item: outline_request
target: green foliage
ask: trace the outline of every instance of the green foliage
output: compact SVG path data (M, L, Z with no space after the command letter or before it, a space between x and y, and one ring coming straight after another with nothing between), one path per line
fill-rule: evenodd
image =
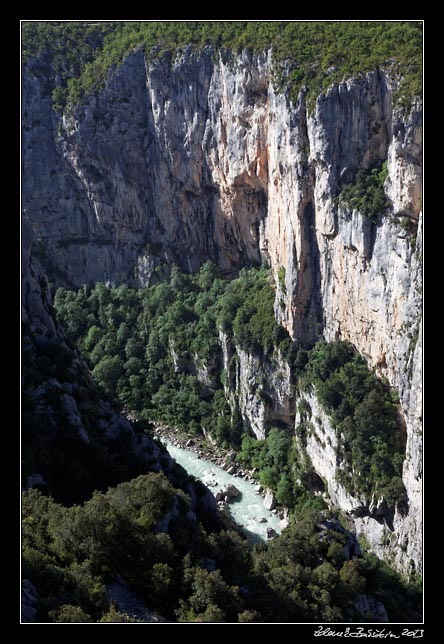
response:
M314 384L320 401L331 416L340 440L339 455L343 463L336 476L351 493L385 498L390 507L397 505L401 510L404 496L401 472L404 447L397 421L397 407L387 386L369 371L365 362L348 343L319 343L311 352L292 346L285 331L275 323L273 308L274 297L269 270L263 269L242 270L238 279L224 280L212 264L206 263L197 275L182 274L175 266L158 284L136 291L125 286L107 289L100 285L74 293L60 290L56 294L55 307L69 334L91 365L93 376L106 393L117 398L123 406L147 420L159 420L198 435L204 426L222 446L240 446L239 462L258 469L261 483L275 491L279 503L292 507L297 498L296 477L310 475L310 467L301 454L295 454L290 436L282 429L272 428L263 442L247 436L241 418L235 414L226 400L221 379L220 328L237 347L272 361L276 349L287 350L289 362L301 385ZM311 409L299 408L302 422L298 430L302 440L310 431ZM237 369L233 361L224 375L224 384L229 387ZM267 403L267 392L258 381L254 392ZM197 375L199 369L209 375L199 379Z
M23 575L36 586L39 599L38 620L64 622L136 622L141 621L116 610L105 594L105 584L118 579L136 592L147 606L169 619L181 622L227 622L361 621L354 613L354 604L360 592L370 593L385 603L391 621L408 621L420 618L420 589L401 580L398 575L374 558L366 558L362 561L345 561L343 546L348 537L340 527L321 531L320 523L334 518L314 507L307 493L297 489L295 495L295 519L284 533L269 543L257 546L252 552L239 534L227 531L206 533L198 522L189 519L190 500L181 491L173 488L162 474L150 474L119 485L103 493L96 493L84 505L65 508L34 489L23 494L22 512ZM288 450L288 436L274 428L265 442L244 438L241 451L261 464L283 472L278 483L278 494L293 493L285 454Z
M278 280L281 292L285 294L286 294L286 285L285 281L286 273L285 268L286 267L282 266L278 268L277 276L278 274Z
M237 621L237 616L241 603L238 587L230 587L223 579L219 570L208 572L207 570L198 568L194 572L193 578L191 584L191 594L187 602L182 601L180 609L175 612L179 622L216 622Z
M117 384L123 368L122 359L118 356L105 355L93 369L92 374L97 382L103 389L108 396L112 397L117 389Z
M290 508L293 504L294 500L294 483L291 477L288 473L283 473L280 478L276 490L276 498L279 503Z
M55 622L68 623L87 623L92 621L91 616L86 613L78 606L74 606L69 604L66 604L61 606L58 610L50 611L49 614L51 621Z
M241 464L247 467L257 469L260 481L266 487L276 492L276 498L279 503L288 507L293 507L295 500L295 491L296 487L293 475L294 453L292 437L284 430L276 428L271 428L265 440L257 440L247 435L243 437L240 451L237 458Z
M342 554L335 563L331 562L330 553L332 544L336 544L341 552L343 551L343 535L334 531L329 532L328 539L321 538L319 524L322 515L312 510L298 512L298 519L278 538L272 541L267 548L257 548L254 561L256 573L264 579L267 592L257 598L256 607L266 621L347 621L355 596L355 591L349 588L341 581L341 572L347 564Z
M49 610L49 617L56 621L96 621L109 604L104 593L104 581L119 577L139 592L154 607L167 611L174 598L171 589L176 577L183 552L192 543L199 543L201 529L198 524L187 519L189 500L160 474L149 474L112 488L106 494L96 493L85 505L65 508L44 497L34 489L23 495L23 562L25 573L35 584L39 595L45 597L41 611ZM169 533L159 530L159 523L174 506L176 510L174 518L170 518Z
M52 93L53 108L60 111L65 107L70 88L79 84L78 78L84 70L86 65L96 59L103 46L105 36L117 31L118 23L82 23L73 21L69 22L24 22L22 24L22 59L24 63L32 64L33 73L38 75L43 82L43 87L47 93Z
M109 611L102 616L98 622L103 623L143 623L144 620L135 618L125 613L123 613L117 610L114 605L111 605Z
M405 492L401 477L404 448L404 440L397 420L398 409L388 385L371 373L364 360L349 343L337 341L329 343L321 341L311 351L307 370L306 381L315 385L318 398L331 417L339 439L339 455L343 462L337 472L338 480L353 494L363 493L369 499L374 492L378 497L384 497L391 508L397 504L402 508Z
M233 330L235 338L239 341L240 346L250 352L263 353L267 354L272 353L279 340L288 337L284 330L279 328L276 322L274 314L274 292L270 285L268 271L261 270L260 272L243 269L238 282L231 287L236 290L242 301L233 320Z
M375 224L378 220L378 216L382 214L389 204L387 197L384 190L384 183L388 175L387 168L387 162L385 161L380 165L367 169L360 169L357 173L354 181L346 185L339 194L338 203L350 210L357 210Z
M262 620L261 616L259 612L255 610L249 610L247 611L243 611L243 612L239 614L239 618L238 619L239 623L255 623L262 622Z
M242 425L232 412L224 397L221 379L221 350L219 332L220 327L243 349L272 359L276 348L284 350L289 342L288 333L276 323L273 310L274 294L270 273L267 269L242 270L238 279L224 280L215 266L207 261L196 275L183 274L174 266L159 283L144 289L134 290L124 286L108 289L98 283L92 289L82 288L75 292L59 289L53 299L58 318L64 325L69 339L76 344L91 367L94 378L105 394L116 399L126 408L146 419L159 420L171 425L177 425L193 433L199 433L203 425L222 445L239 444ZM207 385L194 375L200 368L210 373L211 385Z
M50 77L47 66L49 61L53 68L52 77L58 79L57 87L53 82L53 102L56 109L62 109L67 103L75 104L86 94L95 90L106 81L110 72L122 62L126 55L137 47L143 46L149 59L170 58L190 46L197 50L210 46L214 52L238 52L246 48L254 52L272 49L275 85L279 91L287 90L294 102L302 88L308 88L310 108L314 105L315 98L332 84L380 68L390 68L392 74L400 79L395 101L403 107L409 107L413 97L422 94L422 24L418 22L351 21L347 22L197 22L185 22L168 22L86 23L24 22L22 29L23 60L40 55L46 63L46 77Z
M360 591L383 601L391 621L420 621L420 587L408 583L371 555L345 562L343 548L348 537L338 524L334 529L323 527L335 517L325 509L325 503L296 484L298 460L292 435L280 427L271 428L263 442L244 435L239 414L231 411L218 378L221 367L218 333L222 325L229 341L270 361L277 346L287 346L276 323L272 324L272 290L269 271L243 271L237 280L225 281L209 263L196 276L186 275L172 267L170 276L154 286L138 291L122 286L110 289L101 284L72 293L60 289L54 298L59 317L65 322L70 341L77 343L103 389L146 418L159 418L197 432L202 425L210 429L219 442L240 445L239 462L258 469L261 482L275 490L277 501L293 509L292 525L278 537L251 550L241 535L209 525L201 512L195 520L189 497L160 474L138 475L142 468L124 433L107 441L99 434L101 394L91 381L71 368L76 354L60 341L39 344L25 324L24 333L23 447L26 473L41 472L54 499L32 488L23 494L22 513L23 576L34 584L39 598L37 620L59 622L135 623L141 621L118 610L108 598L105 586L118 580L140 596L145 605L173 622L349 622L363 620L353 610ZM391 507L403 497L403 484L400 475L403 451L396 419L396 402L385 384L374 376L348 343L320 343L310 352L292 345L288 358L301 386L313 383L340 436L343 484L353 492L378 493ZM61 400L65 390L72 393L91 441L87 446L70 423ZM46 402L51 404L51 413L38 410L31 391L43 384L47 387ZM194 375L195 366L204 367L216 383L213 390ZM306 403L299 410L307 422L312 412ZM182 472L181 485L189 492L189 479ZM229 383L235 359L225 376ZM243 323L235 322L240 310ZM55 377L60 384L48 386Z
M350 561L344 560L344 544L349 536L339 528L325 529L326 520L334 521L334 516L301 506L297 510L297 518L282 535L251 550L239 534L224 530L207 534L199 523L189 519L189 499L159 474L150 474L110 489L105 494L97 493L81 506L63 507L34 489L23 494L23 575L35 585L39 599L37 620L57 622L142 622L116 608L105 592L106 585L116 581L137 594L145 605L171 621L188 622L249 622L362 621L353 609L359 592L365 592L382 601L388 610L390 621L417 621L420 617L420 588L401 580L395 572L372 556Z
M408 582L386 563L378 559L374 554L367 553L360 562L359 568L360 574L366 578L366 592L370 593L379 601L383 602L389 616L389 621L407 622L422 621L421 612L421 582Z

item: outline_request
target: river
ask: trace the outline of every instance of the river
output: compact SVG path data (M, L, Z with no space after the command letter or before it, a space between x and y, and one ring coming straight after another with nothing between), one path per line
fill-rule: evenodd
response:
M236 523L241 526L244 533L251 543L256 543L267 540L267 528L272 528L280 535L281 530L279 517L265 508L263 498L255 488L254 484L250 483L239 477L231 475L215 464L199 457L191 450L177 447L163 437L162 442L164 443L173 459L179 464L190 474L209 486L213 494L232 483L241 493L237 498L233 499L228 503L227 508ZM261 518L267 521L259 522Z

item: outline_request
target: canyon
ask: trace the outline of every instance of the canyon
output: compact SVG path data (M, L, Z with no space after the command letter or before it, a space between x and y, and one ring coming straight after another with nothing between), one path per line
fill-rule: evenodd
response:
M62 115L52 109L50 96L33 68L40 63L32 59L23 73L23 212L34 234L33 248L52 285L75 288L98 281L144 287L155 279L155 268L167 262L193 273L208 259L233 276L243 267L270 264L276 285L275 316L294 340L308 348L319 338L348 340L366 360L399 393L401 425L407 436L403 476L409 508L385 518L378 499L351 499L336 481L337 459L318 440L309 440L305 449L333 502L349 514L357 534L365 536L372 550L407 574L422 570L422 109L419 99L407 110L393 106L396 81L380 69L333 85L310 106L303 90L294 102L274 88L271 53L253 54L246 49L234 59L207 47L200 51L188 48L174 59L149 57L138 47L109 75L105 84ZM316 392L291 394L284 364L262 364L258 357L231 346L220 337L227 368L231 351L239 356L232 386L227 385L227 399L234 398L246 423L258 438L264 438L268 421L279 420L289 428L300 422L296 405L305 398L333 443L335 439L327 414L317 405ZM386 191L391 207L376 223L337 202L338 194L360 169L369 167L387 161ZM260 372L273 404L269 408L250 388ZM52 325L43 306L33 306L48 327ZM413 221L415 236L400 224L406 220ZM38 292L38 276L24 299Z

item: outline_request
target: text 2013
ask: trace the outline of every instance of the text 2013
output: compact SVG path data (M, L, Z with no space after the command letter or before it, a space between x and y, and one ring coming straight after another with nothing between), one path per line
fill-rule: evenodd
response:
M390 630L384 628L380 629L366 629L359 627L353 630L348 627L343 631L336 631L327 627L320 626L314 632L314 637L332 637L355 638L376 638L380 639L393 638L398 639L402 637L422 638L424 633L424 629L418 629L414 630L404 629L400 635L395 634Z

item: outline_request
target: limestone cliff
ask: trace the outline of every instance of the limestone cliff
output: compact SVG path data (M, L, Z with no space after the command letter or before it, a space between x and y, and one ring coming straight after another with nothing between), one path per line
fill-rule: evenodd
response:
M188 49L174 61L166 57L150 60L137 48L109 75L106 85L62 117L54 112L31 63L23 75L23 207L42 246L40 255L54 283L75 286L94 280L147 284L154 267L163 260L193 271L207 258L232 273L242 266L269 261L277 282L276 315L296 340L309 344L319 337L348 339L399 392L408 437L403 479L409 496L409 513L394 524L400 539L409 538L400 566L405 567L410 556L421 569L421 332L421 106L418 101L407 114L392 106L395 82L381 70L335 85L317 99L314 111L308 111L303 91L295 104L273 88L270 53L252 56L246 49L238 58L224 57L208 48L199 52ZM392 205L376 225L358 212L348 212L334 199L359 169L385 159L388 163L387 193ZM240 356L238 379L248 381L247 371L256 371L252 356ZM407 219L417 231L416 237L401 226ZM252 414L252 405L244 400L245 415Z
M383 498L360 496L350 494L339 481L337 475L338 470L345 466L339 455L338 443L340 439L335 431L331 420L317 399L316 392L313 390L302 393L298 399L295 424L298 448L303 459L308 457L305 467L311 467L322 478L327 499L342 510L348 518L350 528L369 545L372 551L380 557L388 560L406 573L416 573L421 570L422 550L422 542L421 527L422 523L421 490L415 483L418 473L412 472L411 446L407 448L406 459L404 467L404 483L406 487L409 503L408 512L388 508ZM415 446L421 454L421 447L417 443ZM319 490L319 481L315 482ZM303 425L304 431L300 432Z
M291 373L289 365L279 354L272 357L261 358L253 353L249 353L239 347L223 333L220 331L220 339L223 355L223 368L226 374L226 381L224 385L226 397L233 411L238 410L246 427L250 429L259 440L265 438L267 429L274 424L291 428L294 423L294 395L291 380Z

